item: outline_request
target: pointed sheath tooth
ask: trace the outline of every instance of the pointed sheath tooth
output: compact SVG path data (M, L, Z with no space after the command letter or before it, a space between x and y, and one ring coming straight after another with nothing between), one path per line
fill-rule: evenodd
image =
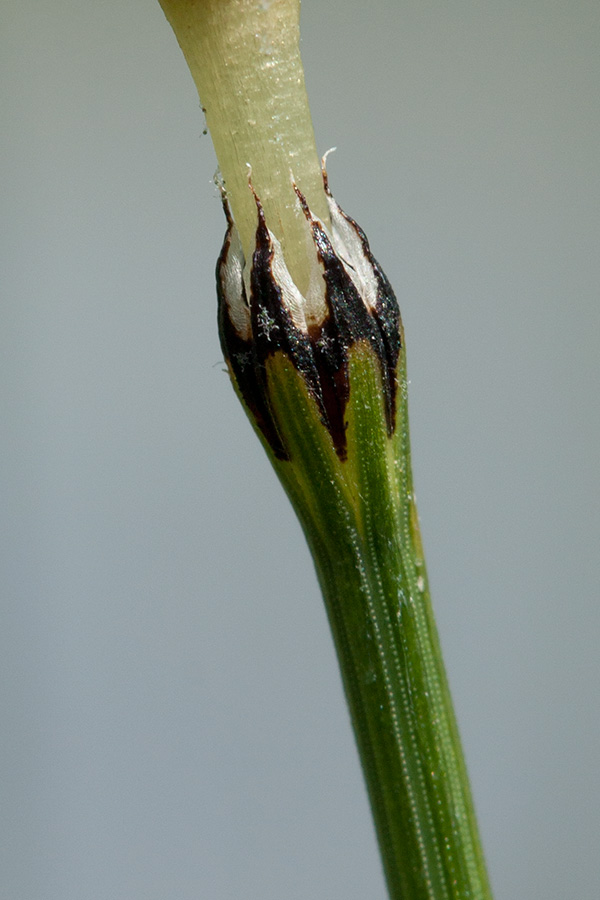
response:
M228 223L228 227L216 270L219 334L222 350L233 381L254 422L278 459L285 460L288 456L274 421L263 389L261 371L258 362L252 332L252 321L243 277L244 257L240 243L225 197L223 203Z
M241 339L248 342L251 338L251 316L243 276L245 262L239 234L232 220L229 220L228 228L217 267L217 279L233 325Z
M335 200L328 194L327 198L329 206L332 229L332 244L335 250L346 265L347 270L357 290L369 312L373 313L377 303L378 281L370 259L365 252L361 239L358 226L345 215Z
M285 354L303 377L310 393L317 402L323 423L329 427L313 352L304 313L304 299L295 286L287 269L279 244L267 227L261 202L257 199L258 220L255 249L250 274L251 297L250 302L253 342L260 376L263 380L263 390L267 393L265 362L278 351Z
M347 459L346 412L350 397L349 352L359 342L368 343L380 366L387 431L391 436L395 426L396 371L400 342L399 315L395 298L385 276L372 256L366 237L356 223L344 214L327 191L332 212L333 233L330 237L323 223L312 214L300 189L295 189L307 223L311 244L306 260L310 270L306 297L301 294L289 274L280 244L269 229L259 197L254 193L257 211L256 242L250 266L245 263L241 244L225 199L224 204L228 227L217 269L220 333L223 351L238 390L251 415L277 458L290 459L281 436L287 410L278 409L270 400L268 359L282 353L301 375L340 460ZM355 401L362 402L358 393Z
M289 314L295 327L306 334L308 330L306 318L306 301L293 281L285 263L281 244L269 230L269 238L272 246L271 273L281 292L281 302Z
M367 236L358 223L345 213L333 197L330 190L326 171L323 164L323 182L328 201L332 225L334 247L349 264L349 272L364 302L377 324L383 342L386 360L385 371L387 377L389 402L388 427L391 433L394 427L396 404L396 383L399 354L403 344L403 331L398 303L391 285L381 267L371 252Z
M348 349L359 340L368 340L380 362L388 433L393 433L395 413L395 373L390 373L388 366L388 355L379 322L370 310L364 297L366 289L358 273L352 269L352 261L345 261L336 251L323 224L312 214L302 193L295 188L299 200L309 225L325 283L325 295L328 312L322 323L309 329L311 336L324 399L330 420L334 425L334 442L339 455L342 459L346 456L345 409L349 395L348 364ZM368 272L370 279L374 278L373 267L369 265Z

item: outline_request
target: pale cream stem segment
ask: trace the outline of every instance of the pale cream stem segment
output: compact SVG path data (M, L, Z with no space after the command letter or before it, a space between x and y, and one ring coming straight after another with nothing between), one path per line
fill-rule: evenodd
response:
M263 205L269 227L282 244L285 258L292 277L301 291L307 288L309 267L306 221L293 190L290 173L306 197L313 213L328 224L329 216L309 109L299 48L300 0L159 0L177 38L197 87L233 214L248 260L254 247L257 216L255 202L248 185L249 170L254 188Z

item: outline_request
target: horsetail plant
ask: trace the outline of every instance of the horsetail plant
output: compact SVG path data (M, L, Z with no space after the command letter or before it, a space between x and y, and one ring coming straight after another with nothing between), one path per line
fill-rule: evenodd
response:
M390 896L396 900L491 900L462 753L431 608L411 475L404 334L396 299L363 231L335 202L316 152L299 51L299 0L160 0L195 80L218 157L227 230L217 269L220 340L233 385L299 518L313 556L332 631L371 804Z

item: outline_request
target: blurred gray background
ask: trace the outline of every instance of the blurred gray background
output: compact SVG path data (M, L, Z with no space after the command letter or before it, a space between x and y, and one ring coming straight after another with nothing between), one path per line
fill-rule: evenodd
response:
M385 892L365 794L321 600L298 525L229 386L217 340L213 271L225 224L211 179L216 165L190 76L157 2L4 1L1 11L1 506L1 900L384 900ZM422 1L304 0L303 51L319 149L338 146L329 171L336 199L362 224L399 294L408 339L415 476L437 615L497 900L593 898L600 896L599 550L600 8L596 0Z

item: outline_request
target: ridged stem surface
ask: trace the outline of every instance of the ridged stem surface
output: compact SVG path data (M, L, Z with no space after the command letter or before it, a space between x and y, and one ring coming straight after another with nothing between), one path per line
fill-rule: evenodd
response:
M328 612L371 803L391 900L490 900L491 896L467 776L431 606L412 485L406 400L401 400L396 433L389 439L386 434L380 376L377 363L368 345L351 350L348 459L341 463L315 423L316 414L287 363L282 360L270 364L270 390L275 406L294 404L300 415L282 425L287 446L294 449L294 462L273 462L302 522L315 561ZM402 370L400 392L406 379Z

